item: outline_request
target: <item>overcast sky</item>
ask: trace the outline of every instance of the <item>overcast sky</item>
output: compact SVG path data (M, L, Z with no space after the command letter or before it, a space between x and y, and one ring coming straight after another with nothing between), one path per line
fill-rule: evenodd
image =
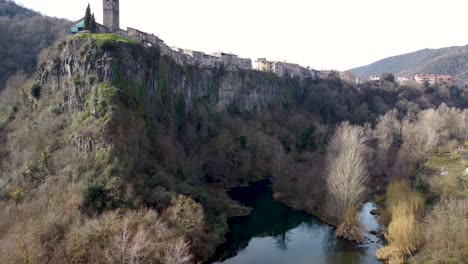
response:
M282 0L120 0L121 28L134 27L159 36L169 45L203 51L209 53L216 51L224 51L255 59L259 57L266 57L271 60L294 62L320 70L325 69L345 70L370 63L383 58L426 48L435 48L464 45L468 44L468 0L462 0ZM102 22L102 0L16 0L16 2L47 15L76 20L84 16L85 7L89 2L98 22Z

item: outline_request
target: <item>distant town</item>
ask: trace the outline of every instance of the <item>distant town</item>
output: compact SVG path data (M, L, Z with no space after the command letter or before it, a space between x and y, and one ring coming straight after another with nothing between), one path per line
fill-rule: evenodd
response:
M355 85L372 84L377 85L383 77L377 74L365 77L356 77L350 71L342 72L331 70L324 70L320 71L293 63L277 61L270 61L265 58L259 58L253 63L250 58L243 58L235 54L219 51L208 54L204 52L185 49L167 45L162 39L151 33L147 33L134 28L128 27L126 31L120 28L120 13L119 0L103 0L103 24L96 23L92 33L108 33L120 35L132 39L136 41L145 47L158 47L163 55L170 57L178 64L182 65L186 64L209 68L223 68L227 70L255 70L273 73L280 77L288 76L292 78L311 78L326 79L332 75L338 77L347 82ZM454 78L449 75L422 74L413 76L395 76L394 81L402 85L414 83L434 85L451 85L455 84ZM85 25L85 17L72 24L71 29L72 34L86 32Z

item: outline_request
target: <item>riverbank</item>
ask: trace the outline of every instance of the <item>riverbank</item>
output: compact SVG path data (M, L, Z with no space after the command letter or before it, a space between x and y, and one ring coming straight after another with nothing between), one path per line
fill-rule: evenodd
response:
M335 227L304 211L292 208L274 199L271 184L268 180L255 183L248 187L235 188L228 192L230 196L244 206L252 208L251 215L243 217L236 217L229 219L229 231L226 238L226 243L219 247L215 256L208 263L236 264L241 263L361 263L371 264L381 263L373 256L378 246L376 241L378 237L369 237L362 245L336 238L334 231ZM378 224L376 219L370 213L374 206L366 206L360 211L365 214L364 222L374 230Z

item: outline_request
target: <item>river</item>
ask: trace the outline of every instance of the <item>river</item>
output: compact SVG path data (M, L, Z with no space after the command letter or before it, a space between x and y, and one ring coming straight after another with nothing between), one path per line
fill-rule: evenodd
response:
M243 217L236 217L229 220L229 231L226 242L218 248L215 258L214 263L234 264L259 264L263 263L274 264L281 264L324 263L328 264L349 263L361 263L368 264L381 263L373 256L380 245L379 239L370 233L366 234L366 243L358 244L338 239L334 236L333 228L317 218L303 212L296 210L276 201L272 197L271 186L268 181L262 181L251 186L232 189L229 193L231 197L246 206L253 208L251 215ZM379 227L376 218L369 213L376 206L371 203L365 203L360 212L361 221L368 231L377 231Z

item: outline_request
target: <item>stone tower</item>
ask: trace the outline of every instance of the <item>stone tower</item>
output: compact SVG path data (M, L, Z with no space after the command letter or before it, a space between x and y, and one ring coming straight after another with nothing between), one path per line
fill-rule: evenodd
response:
M110 32L114 32L116 30L120 29L119 5L119 0L103 0L103 4L104 26L108 28Z

